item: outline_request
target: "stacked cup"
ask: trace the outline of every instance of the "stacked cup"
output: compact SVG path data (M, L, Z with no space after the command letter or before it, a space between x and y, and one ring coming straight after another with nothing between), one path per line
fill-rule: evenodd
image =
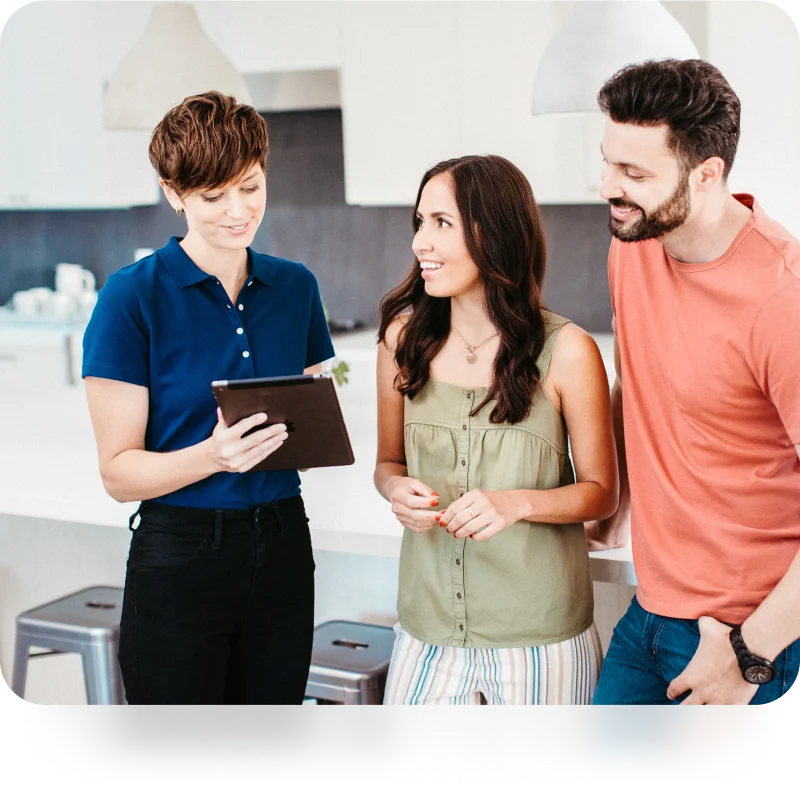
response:
M55 283L56 287L51 304L51 313L59 317L68 317L78 312L88 316L91 312L97 300L96 284L94 274L78 264L63 262L56 265Z

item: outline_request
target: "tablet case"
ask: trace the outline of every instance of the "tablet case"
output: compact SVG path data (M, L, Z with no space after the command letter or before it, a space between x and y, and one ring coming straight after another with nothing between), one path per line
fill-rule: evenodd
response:
M227 425L231 426L240 420L260 412L268 414L266 422L246 432L244 436L277 423L286 423L288 437L282 446L249 471L259 471L312 468L353 464L355 460L332 378L322 374L221 381L212 382L212 389Z

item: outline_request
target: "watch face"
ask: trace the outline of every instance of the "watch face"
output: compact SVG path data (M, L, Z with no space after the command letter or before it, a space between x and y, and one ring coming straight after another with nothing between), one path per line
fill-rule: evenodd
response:
M749 682L755 684L763 684L772 680L774 676L774 672L769 667L758 665L748 667L745 671L745 679Z

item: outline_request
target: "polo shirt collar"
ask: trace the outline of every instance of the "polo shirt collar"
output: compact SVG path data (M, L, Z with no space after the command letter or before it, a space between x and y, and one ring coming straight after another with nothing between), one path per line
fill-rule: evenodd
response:
M198 267L186 253L180 245L183 237L177 237L173 236L165 246L158 250L159 256L172 277L181 288L194 285L212 277L213 276ZM252 275L266 285L271 284L272 274L268 261L263 256L253 252L248 246L248 269Z

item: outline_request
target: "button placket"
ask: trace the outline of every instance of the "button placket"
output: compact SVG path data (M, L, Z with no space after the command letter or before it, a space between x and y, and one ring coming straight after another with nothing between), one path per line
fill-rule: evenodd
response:
M244 308L242 293L245 287L252 285L253 280L251 278L237 295L237 300L233 303L237 309L229 313L233 321L242 359L247 361L245 364L249 377L255 376L253 361L248 339L242 320L242 315ZM229 299L227 306L230 310L232 306Z
M466 592L464 582L464 554L466 543L466 539L453 540L453 564L452 568L453 598L455 629L453 641L463 647L467 640L468 632L466 621ZM468 491L469 471L470 425L474 394L471 390L463 392L459 421L461 429L458 433L457 479L459 497L464 495Z

